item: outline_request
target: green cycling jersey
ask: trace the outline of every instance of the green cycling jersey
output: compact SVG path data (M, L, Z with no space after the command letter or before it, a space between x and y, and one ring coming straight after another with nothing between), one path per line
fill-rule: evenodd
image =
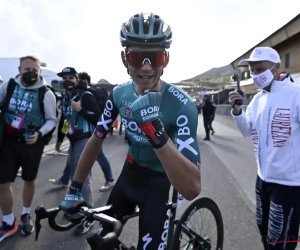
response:
M131 159L142 167L146 167L159 172L164 172L164 169L147 138L137 125L130 110L132 103L139 97L135 90L136 84L133 80L123 84L116 86L111 93L106 103L106 107L98 122L97 126L94 133L98 138L104 138L118 115L120 115L122 123L126 130L127 136L129 140L129 150L128 154ZM159 110L159 117L164 127L166 132L179 151L196 165L200 168L200 153L197 141L197 137L198 115L196 107L192 99L181 89L171 84L164 82L160 91L162 95L161 104ZM154 108L150 107L143 112L151 114Z

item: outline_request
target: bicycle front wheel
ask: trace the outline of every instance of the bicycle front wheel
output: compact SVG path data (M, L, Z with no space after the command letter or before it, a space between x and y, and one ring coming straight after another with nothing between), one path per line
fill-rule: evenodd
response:
M186 249L185 250L191 249L196 250L222 250L223 245L224 233L223 222L221 213L216 203L211 199L206 197L202 197L195 200L189 205L182 215L176 228L173 237L172 250ZM206 217L204 218L197 219L195 215L199 212L203 215L206 211L212 214L213 220L207 220ZM208 225L213 221L216 225L216 231L212 233L202 228ZM191 230L201 237L204 240L200 240L194 235L189 232L189 228ZM180 226L184 224L184 228Z

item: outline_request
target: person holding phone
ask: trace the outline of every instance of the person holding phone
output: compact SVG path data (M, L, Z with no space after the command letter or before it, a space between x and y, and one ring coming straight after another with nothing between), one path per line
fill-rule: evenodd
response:
M97 104L96 100L92 93L87 91L85 87L80 83L79 75L75 69L70 67L66 67L59 73L57 75L63 78L62 83L66 91L63 99L61 116L58 129L58 133L56 146L56 150L60 153L60 147L66 134L70 141L70 145L68 159L68 163L70 167L70 175L72 181L80 157L83 150L94 130L101 114L101 110ZM88 207L93 207L92 178L90 172L84 182L82 192ZM77 228L75 231L76 234L84 234L89 230L93 223L84 220Z
M259 91L253 98L245 111L241 107L237 102L241 100L242 96L236 91L230 92L229 96L229 100L233 108L231 112L237 126L244 137L248 137L252 136L257 165L256 194L256 211L257 223L262 239L264 249L273 250L281 249L292 250L296 249L299 234L300 214L300 170L299 166L300 160L300 87L292 82L290 77L286 77L282 78L279 70L281 61L278 52L272 48L268 47L257 47L252 52L249 59L242 60L238 65L249 67L253 80Z

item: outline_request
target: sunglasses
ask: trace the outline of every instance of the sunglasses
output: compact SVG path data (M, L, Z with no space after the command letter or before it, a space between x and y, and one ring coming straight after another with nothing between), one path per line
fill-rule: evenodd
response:
M147 60L151 66L156 68L161 66L164 65L167 60L167 52L163 51L131 51L126 53L126 59L129 65L130 65L133 67L141 67Z

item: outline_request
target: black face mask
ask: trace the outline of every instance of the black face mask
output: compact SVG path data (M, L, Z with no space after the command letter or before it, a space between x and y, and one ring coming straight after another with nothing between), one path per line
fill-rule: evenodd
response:
M27 86L31 86L35 84L38 80L38 74L32 71L28 71L30 72L26 72L22 74L22 80Z
M63 82L63 86L67 91L71 91L74 90L75 86L75 83L71 81L67 80Z

